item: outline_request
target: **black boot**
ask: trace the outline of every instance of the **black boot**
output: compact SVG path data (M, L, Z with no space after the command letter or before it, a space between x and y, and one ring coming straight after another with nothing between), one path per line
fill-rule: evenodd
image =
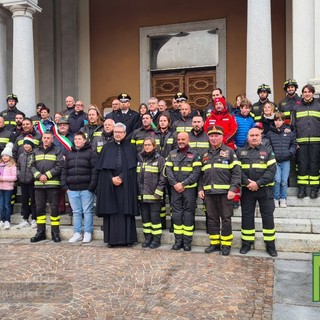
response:
M208 246L205 250L205 253L211 253L219 251L221 251L220 245L211 245L210 243L209 248Z
M251 243L250 243L246 241L242 241L242 245L240 251L241 254L247 254L251 249Z
M160 247L161 245L161 235L156 235L158 236L153 236L153 239L149 247L151 249L155 249Z
M59 226L51 226L51 230L52 240L55 242L61 242L60 233Z
M180 250L183 246L183 240L182 235L175 235L175 243L172 247L172 250Z
M142 243L142 247L145 248L149 247L152 241L152 235L150 234L144 234L145 238L145 241Z
M310 199L314 199L318 198L318 189L311 189L310 195Z
M37 242L41 241L46 239L46 225L44 224L38 224L37 227L37 232L35 236L30 239L30 242L34 243Z
M302 199L305 197L306 197L306 187L304 186L299 186L297 197L297 198Z
M191 248L192 236L188 236L184 235L183 238L183 245L184 251L191 251Z
M276 257L278 255L276 249L274 241L273 241L269 243L266 243L266 250L268 254L272 257Z

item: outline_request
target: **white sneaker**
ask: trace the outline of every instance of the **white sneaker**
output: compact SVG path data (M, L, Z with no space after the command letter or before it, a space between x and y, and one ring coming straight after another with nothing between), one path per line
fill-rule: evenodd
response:
M73 237L69 239L69 243L74 243L78 241L81 241L82 239L82 234L77 232L72 236Z
M24 220L16 227L19 229L29 226L31 224L27 221L29 220Z
M37 225L36 220L32 220L31 224L31 228L35 229L36 227L37 229Z
M275 208L279 208L279 200L275 199L274 200Z
M83 243L87 243L91 242L92 238L92 234L88 232L85 232L84 234Z
M286 199L280 199L280 208L286 208L287 206Z
M4 229L7 230L11 229L10 228L10 222L9 221L5 221L4 225Z
M4 222L2 221L0 221L0 228L3 228L4 226Z

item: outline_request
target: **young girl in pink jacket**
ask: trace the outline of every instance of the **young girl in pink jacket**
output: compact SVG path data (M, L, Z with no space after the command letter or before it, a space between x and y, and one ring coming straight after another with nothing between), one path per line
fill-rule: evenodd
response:
M11 203L11 196L13 192L14 187L14 183L17 179L17 170L15 162L12 157L12 151L13 145L10 141L4 149L1 154L0 171L0 219L1 219L0 223L0 227L6 229L10 229L10 220L12 208Z

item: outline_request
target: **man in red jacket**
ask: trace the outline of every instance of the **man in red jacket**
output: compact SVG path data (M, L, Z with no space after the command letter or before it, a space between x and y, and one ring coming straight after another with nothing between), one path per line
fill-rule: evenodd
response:
M214 105L214 109L211 114L206 120L204 127L204 131L207 132L208 127L213 126L220 126L224 128L223 143L234 150L235 150L234 138L237 131L238 126L234 116L227 112L226 101L223 97L219 97L213 99Z

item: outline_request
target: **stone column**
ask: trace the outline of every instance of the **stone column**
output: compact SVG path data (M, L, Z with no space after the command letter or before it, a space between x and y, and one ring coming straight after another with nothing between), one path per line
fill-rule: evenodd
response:
M13 59L12 92L18 96L19 100L18 108L28 116L35 114L35 81L34 58L33 26L33 16L37 11L41 13L41 8L37 6L37 1L35 0L16 1L12 0L2 0L3 6L8 8L12 12L13 24Z
M1 8L0 10L0 106L1 104L0 110L4 109L5 103L5 99L8 93L7 80L8 72L7 49L7 21L8 17L6 13L1 11Z
M314 78L309 81L315 88L316 89L316 93L319 97L320 93L320 43L319 39L320 29L320 5L319 1L315 1L314 4L315 5L314 10L314 17L315 21L313 38L315 46L314 55L315 53Z
M315 38L314 25L315 21L314 16L315 15L314 10L315 9L314 0L292 0L292 26L293 48L293 78L296 79L301 89L311 79L315 76L314 72L315 60Z
M270 0L248 0L247 3L248 8L247 13L247 56L246 79L246 96L253 102L258 101L257 90L258 86L264 83L270 85L273 95L273 70L272 47L271 18L271 9ZM272 94L268 97L272 100Z

